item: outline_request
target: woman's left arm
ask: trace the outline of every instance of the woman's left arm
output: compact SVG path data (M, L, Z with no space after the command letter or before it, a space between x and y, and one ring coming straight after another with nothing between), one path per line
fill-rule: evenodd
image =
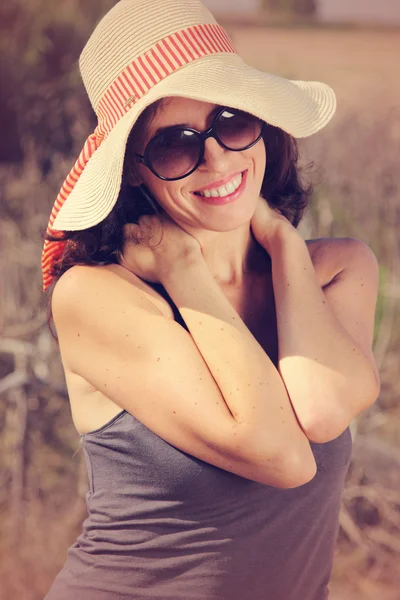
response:
M309 439L319 443L330 441L340 435L358 413L372 404L378 398L380 387L378 374L372 350L374 319L378 287L378 268L375 256L366 244L358 240L350 238L332 240L331 249L327 239L322 250L330 259L331 274L321 288L307 244L293 226L283 217L272 210L274 217L268 220L269 227L262 227L263 235L256 236L271 256L279 345L279 370L300 424Z

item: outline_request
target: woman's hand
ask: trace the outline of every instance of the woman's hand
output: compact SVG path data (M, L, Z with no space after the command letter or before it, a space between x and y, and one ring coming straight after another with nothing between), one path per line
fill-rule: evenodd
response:
M297 231L286 217L284 217L278 209L271 208L266 200L260 196L259 196L256 210L251 220L251 228L256 239L271 256L271 245L273 240L276 235L282 233L283 230L293 231L297 233Z
M157 215L143 215L139 220L138 224L129 223L124 226L124 245L119 257L119 263L139 277L151 282L162 282L163 277L177 261L185 260L189 261L202 256L201 246L198 240L182 228L163 210Z

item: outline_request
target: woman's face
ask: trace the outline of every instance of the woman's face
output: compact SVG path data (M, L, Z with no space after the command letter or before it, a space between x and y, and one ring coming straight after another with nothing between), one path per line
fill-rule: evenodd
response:
M144 183L153 196L175 222L185 224L185 229L189 227L206 229L216 231L227 231L235 229L249 222L255 211L264 175L266 163L265 145L262 138L252 147L243 151L230 151L220 146L216 139L208 138L205 143L204 160L194 172L185 178L174 181L162 181L141 163L136 167L140 179L139 183ZM171 97L166 103L161 105L149 127L145 141L138 151L142 154L147 144L160 128L183 124L202 132L209 128L218 109L218 105L179 97ZM220 205L208 204L196 192L218 188L234 180L236 185L241 174L243 183L233 202Z

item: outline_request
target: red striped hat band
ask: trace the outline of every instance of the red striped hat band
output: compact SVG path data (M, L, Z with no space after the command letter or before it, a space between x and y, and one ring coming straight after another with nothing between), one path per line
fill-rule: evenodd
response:
M217 24L203 24L183 29L159 41L143 54L132 61L112 83L103 95L97 106L98 124L94 132L88 137L76 162L66 178L54 204L46 232L56 237L60 232L51 228L56 216L76 184L88 161L119 120L155 85L182 67L204 56L221 53L237 53L223 27ZM62 256L66 242L62 241L52 242L45 239L42 257L43 291L51 284L53 278L51 273L54 262Z

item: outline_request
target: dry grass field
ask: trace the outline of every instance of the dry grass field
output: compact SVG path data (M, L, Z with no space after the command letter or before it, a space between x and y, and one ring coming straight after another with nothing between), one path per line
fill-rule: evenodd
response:
M303 27L247 27L231 24L227 27L239 52L252 66L294 79L319 80L332 85L338 96L338 109L335 119L322 133L301 142L305 162L313 159L315 190L311 206L300 227L305 237L352 236L365 240L375 252L380 263L381 277L374 346L382 381L381 399L353 424L354 458L347 478L332 585L332 600L400 600L400 521L400 409L399 405L400 325L400 166L400 79L397 74L400 54L400 31ZM74 541L85 515L86 483L81 454L75 454L79 440L72 426L56 344L47 331L46 315L40 289L40 263L41 237L51 204L86 134L85 123L75 126L75 139L70 156L58 156L51 171L43 176L28 146L24 168L0 167L0 180L5 202L0 213L0 280L8 282L1 297L0 338L0 392L5 399L0 408L0 446L3 458L0 465L0 600L40 600L64 561L68 545ZM15 374L8 387L1 384L1 377ZM40 204L28 201L40 197Z

